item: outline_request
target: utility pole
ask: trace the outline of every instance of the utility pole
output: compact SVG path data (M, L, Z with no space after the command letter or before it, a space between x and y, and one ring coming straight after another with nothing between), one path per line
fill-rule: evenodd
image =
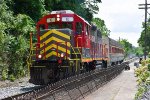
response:
M150 7L147 6L150 5L150 4L147 3L147 0L145 0L145 4L139 4L139 6L145 6L143 7L138 8L141 9L145 9L145 33L144 37L145 35L144 40L144 45L145 43L144 52L144 58L146 61L146 41L147 27L147 14L148 12L147 11Z

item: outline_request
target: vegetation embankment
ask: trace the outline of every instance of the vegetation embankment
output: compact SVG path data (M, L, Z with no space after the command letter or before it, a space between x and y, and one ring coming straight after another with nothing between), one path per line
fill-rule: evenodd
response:
M149 89L150 85L150 58L146 60L143 60L141 66L139 67L135 70L135 74L137 78L138 88L138 90L135 96L135 100L141 100L142 98L149 97L150 95L150 94L145 95L149 90L150 92L150 87Z

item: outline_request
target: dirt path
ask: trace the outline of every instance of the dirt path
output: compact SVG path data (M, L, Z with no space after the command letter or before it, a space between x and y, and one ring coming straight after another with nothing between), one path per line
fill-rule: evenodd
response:
M83 100L134 100L135 92L136 94L137 88L136 77L134 77L134 73L135 65L134 67L132 62L130 65L130 69L131 68L129 71L125 71L118 76L114 79L112 80L108 83L102 87L100 88L96 91L84 98L86 99Z

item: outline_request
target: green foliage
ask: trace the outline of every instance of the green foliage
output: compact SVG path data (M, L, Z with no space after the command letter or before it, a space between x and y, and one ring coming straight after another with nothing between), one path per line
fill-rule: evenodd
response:
M29 16L36 22L39 20L39 17L40 19L45 11L45 9L44 5L45 7L44 2L46 0L12 0L13 2L11 6L12 10L13 10L15 15L21 14L25 14Z
M29 32L34 31L34 23L32 19L29 16L25 15L19 14L16 16L13 15L13 13L6 4L7 2L3 0L2 0L0 6L1 13L0 16L0 68L2 71L2 76L3 80L7 79L11 79L12 81L16 78L18 78L24 76L25 74L24 70L26 69L25 62L26 64L26 54L28 53L29 43Z
M3 67L2 72L2 80L6 80L8 77L8 71L6 67Z
M141 35L138 41L139 44L142 48L143 46L143 51L146 51L147 53L150 52L150 44L149 46L150 42L150 39L149 41L150 35L150 19L149 17L147 24L146 34L145 31L145 25L144 21L142 25L143 31L142 29Z
M147 66L142 66L138 68L135 70L135 73L138 78L141 74L142 75L143 72L147 71Z
M55 10L71 10L73 11L87 20L87 21L91 22L93 17L93 14L97 13L99 11L98 4L99 2L100 4L101 0L89 0L91 1L85 0L66 0L68 1L60 0L45 0L45 6L46 10L50 11ZM56 5L58 6L53 6Z
M78 14L87 20L90 21L92 20L93 14L98 12L99 11L98 4L99 2L100 4L101 0L89 0L91 1L85 0L65 0L67 1L61 0L13 0L13 3L9 3L9 6L10 4L12 10L13 10L15 15L19 14L20 13L28 15L36 22L41 18L44 13L45 15L45 12L55 10L71 10Z
M16 77L20 77L20 74L22 77L21 73L24 68L23 67L23 63L26 61L22 61L25 59L23 59L26 53L28 53L27 48L29 47L27 43L29 43L25 41L28 41L22 36L17 37L19 38L14 38L11 42L11 44L10 51L9 51L12 56L10 59L11 60L9 68L10 74L13 74L13 72Z
M143 55L143 51L142 47L137 47L134 49L134 53L137 54L135 55L139 57Z
M13 74L11 74L10 76L9 74L9 79L10 81L14 82L15 78Z
M145 83L147 86L150 85L150 77L148 77L145 82Z
M105 24L104 20L103 20L99 18L93 18L92 20L92 24L93 22L98 28L99 29L101 30L102 34L102 35L107 36L109 36L110 30L109 31Z
M150 64L148 64L148 69L150 72Z
M16 20L14 22L14 27L15 25L14 29L14 31L15 29L14 34L21 35L25 36L25 37L29 38L29 34L31 31L35 31L35 27L33 26L35 26L34 22L29 16L21 14L19 14L16 16Z
M138 83L138 91L135 96L135 100L136 100L140 99L147 90L147 86L149 86L150 84L150 73L149 68L150 70L150 63L148 58L146 61L142 61L143 64L144 62L144 64L135 70L135 74L138 79L137 81Z
M119 41L123 46L125 51L125 56L126 56L131 52L132 48L132 44L127 41L129 40L123 39Z
M146 88L142 86L141 85L138 89L138 91L135 96L135 100L137 100L142 97L143 94L146 90Z

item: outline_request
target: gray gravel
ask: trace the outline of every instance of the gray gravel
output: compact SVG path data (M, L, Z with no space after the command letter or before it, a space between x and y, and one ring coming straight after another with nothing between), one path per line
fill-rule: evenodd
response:
M147 87L148 91L144 93L141 99L138 100L150 100L150 85L148 86Z
M24 78L17 80L14 82L10 82L6 81L2 82L2 80L0 83L2 83L4 84L1 84L0 91L0 99L4 99L4 98L12 96L18 94L24 93L32 90L39 87L38 85L35 85L28 82L29 78L25 77L27 78Z

